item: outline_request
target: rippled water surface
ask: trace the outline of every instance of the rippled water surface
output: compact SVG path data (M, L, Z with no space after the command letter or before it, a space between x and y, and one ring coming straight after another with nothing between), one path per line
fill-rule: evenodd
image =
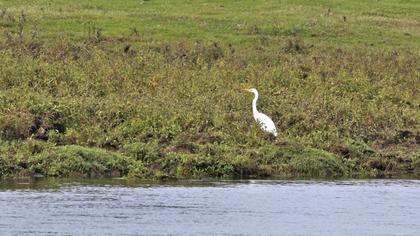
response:
M121 180L93 181L78 182L61 180L24 183L10 183L0 182L0 235L420 235L420 181L414 180L299 181L254 181L232 182L189 182L170 184L132 183Z

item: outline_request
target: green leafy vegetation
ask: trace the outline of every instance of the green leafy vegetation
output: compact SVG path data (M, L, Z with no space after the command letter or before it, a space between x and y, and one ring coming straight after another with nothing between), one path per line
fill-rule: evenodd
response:
M138 178L191 178L304 177L377 177L391 175L419 175L420 109L420 20L418 15L420 3L392 0L370 2L358 1L126 1L119 3L103 0L89 1L36 1L30 4L16 1L0 1L0 164L0 177L9 177L39 175L46 176L128 176ZM263 134L252 118L251 105L252 96L241 89L257 87L261 96L257 107L273 119L280 131L276 140Z

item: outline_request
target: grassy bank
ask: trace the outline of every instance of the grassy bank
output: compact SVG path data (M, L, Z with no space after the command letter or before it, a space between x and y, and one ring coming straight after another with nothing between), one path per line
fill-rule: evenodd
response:
M420 36L418 12L420 4L392 0L364 4L360 1L278 1L199 1L192 3L180 1L125 1L121 5L102 0L86 3L79 1L38 1L30 6L18 1L0 1L0 23L2 32L0 49L0 176L5 177L40 175L47 176L128 176L142 178L169 178L301 176L311 177L370 176L375 177L393 174L420 174L419 132ZM281 134L275 140L263 134L253 120L250 107L252 95L240 90L255 86L260 92L259 109L273 118ZM255 17L251 17L247 10L252 4Z

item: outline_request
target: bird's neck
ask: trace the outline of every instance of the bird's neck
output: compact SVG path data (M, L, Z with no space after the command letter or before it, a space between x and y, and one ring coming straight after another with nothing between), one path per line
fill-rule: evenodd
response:
M254 119L258 113L259 113L257 109L256 105L258 98L258 94L256 93L254 98L252 102L252 107L253 113Z

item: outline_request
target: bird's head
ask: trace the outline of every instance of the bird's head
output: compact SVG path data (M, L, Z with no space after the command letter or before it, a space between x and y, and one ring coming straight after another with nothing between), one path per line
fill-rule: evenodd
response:
M250 88L252 89L243 89L246 91L256 94L258 93L256 89L254 88Z

